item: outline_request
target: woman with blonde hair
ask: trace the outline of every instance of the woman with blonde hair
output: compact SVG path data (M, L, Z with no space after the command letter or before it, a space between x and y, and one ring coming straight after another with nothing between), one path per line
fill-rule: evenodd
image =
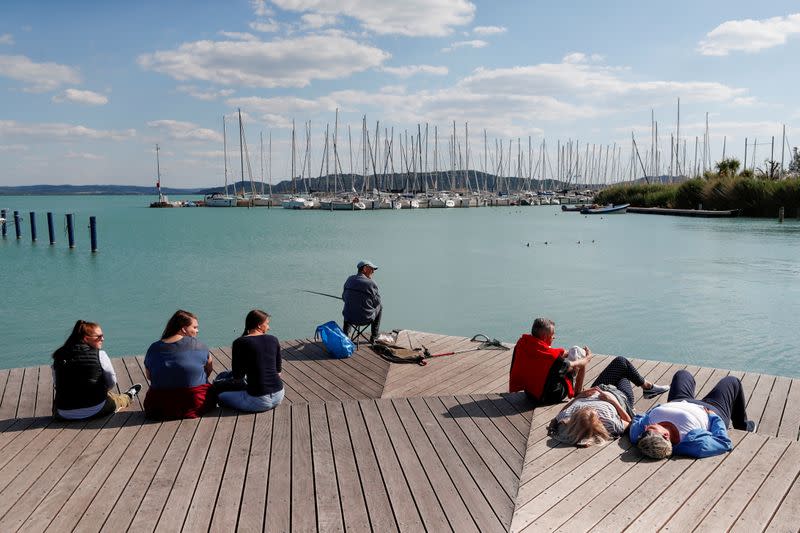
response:
M551 422L547 432L558 441L583 447L605 443L623 434L631 423L634 413L633 407L634 403L633 385L641 387L645 398L653 398L669 390L668 386L656 385L644 379L632 363L626 357L618 356L603 370L590 388L576 394L575 398L567 404Z

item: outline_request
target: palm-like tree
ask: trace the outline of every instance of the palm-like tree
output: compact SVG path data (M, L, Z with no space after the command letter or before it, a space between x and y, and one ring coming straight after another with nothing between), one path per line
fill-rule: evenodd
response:
M740 165L740 161L735 158L726 158L716 163L716 168L720 176L735 176L739 169Z

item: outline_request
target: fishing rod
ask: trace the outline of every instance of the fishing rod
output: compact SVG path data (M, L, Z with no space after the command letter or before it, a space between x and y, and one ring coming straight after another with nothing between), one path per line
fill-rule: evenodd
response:
M319 295L339 300L343 300L342 297L326 293L308 290L301 289L297 289L303 292Z

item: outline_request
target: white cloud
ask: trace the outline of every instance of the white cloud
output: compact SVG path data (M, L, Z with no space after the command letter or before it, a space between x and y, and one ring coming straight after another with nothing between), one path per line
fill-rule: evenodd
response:
M244 32L219 31L218 33L223 36L227 38L232 40L245 41L259 41L258 37L250 33Z
M268 16L273 15L272 9L267 6L265 0L251 0L251 5L253 9L256 16Z
M20 144L16 144L4 145L0 144L0 152L8 152L23 151L27 151L31 148L29 146Z
M405 65L407 66L391 67L381 67L382 71L402 78L406 78L418 74L427 74L443 76L448 74L448 68L445 66L421 65Z
M629 69L592 63L588 60L598 61L602 58L577 53L567 55L562 62L493 69L480 68L459 82L460 86L479 92L488 91L518 94L531 94L550 95L561 99L572 98L595 102L607 101L624 96L626 105L646 102L651 105L660 100L681 97L687 100L703 102L753 103L746 90L715 82L651 80L643 81L629 79Z
M301 16L301 19L304 25L309 28L320 28L326 26L331 26L336 24L338 20L336 16L318 13L306 13Z
M273 33L279 31L280 27L279 23L271 19L267 21L257 21L249 23L250 28L256 31L264 33Z
M203 128L193 123L166 119L146 122L149 127L160 130L170 138L174 140L185 141L198 141L202 142L209 141L222 143L222 134L207 128Z
M89 128L85 126L61 123L22 123L11 120L0 120L0 138L18 138L22 137L45 141L77 141L86 139L97 140L111 140L118 141L130 139L136 135L136 131L132 129L124 130L100 130Z
M492 35L499 34L507 32L507 28L502 26L477 26L473 29L473 33L480 35Z
M273 0L274 4L285 10L299 12L308 12L331 16L344 16L358 20L366 30L379 34L397 34L409 36L442 36L451 34L453 27L469 24L475 16L476 6L467 0L405 0L401 2L383 2L372 0Z
M766 19L756 20L751 19L726 21L707 33L705 40L700 41L697 49L702 55L713 56L725 56L732 52L739 51L752 53L785 44L789 36L800 33L800 12L782 17L774 17Z
M176 88L179 92L182 92L200 100L207 101L211 101L221 97L227 97L231 95L235 92L233 89L211 90L205 90L192 85L181 85Z
M462 47L481 48L485 47L489 44L485 41L481 40L469 40L465 41L459 41L451 43L450 46L446 47L441 50L443 52L450 52Z
M192 79L208 81L220 84L267 88L284 87L306 87L313 79L337 79L381 65L391 55L379 49L359 43L340 34L311 35L293 39L285 39L266 42L201 41L185 43L174 50L162 51L139 56L138 61L143 68L163 73L182 81Z
M104 95L88 90L70 89L66 89L63 93L55 96L51 99L55 103L59 103L70 102L98 106L108 104L108 98Z
M0 45L12 45L14 44L14 40L12 35L7 33L5 34L0 34Z
M37 63L22 55L0 55L0 75L22 82L29 86L25 89L31 92L43 92L55 90L62 85L80 83L81 79L77 70L71 67L54 63Z
M100 160L105 158L100 155L90 153L69 151L65 155L66 158L72 159L95 160Z

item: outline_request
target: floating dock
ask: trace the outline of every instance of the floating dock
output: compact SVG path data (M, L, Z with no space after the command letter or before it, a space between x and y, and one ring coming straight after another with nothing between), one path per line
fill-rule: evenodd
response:
M556 444L546 436L546 426L562 405L534 408L522 393L505 394L512 351L484 350L431 359L427 366L390 364L362 345L351 359L333 360L311 339L282 341L285 400L276 410L255 415L219 408L200 419L163 422L145 421L140 406L147 388L141 355L113 359L121 391L135 382L146 384L130 411L87 422L59 422L52 420L52 379L49 366L0 370L0 530L5 531L232 531L550 531L632 531L675 530L797 531L800 508L800 379L633 359L642 374L652 382L667 383L676 370L684 368L695 374L700 397L726 374L741 377L748 396L748 415L759 422L758 434L733 430L734 452L707 459L646 460L625 437L602 447L580 449ZM475 347L469 339L409 331L414 347L425 345L434 353ZM212 350L216 371L230 368L230 349ZM597 355L588 367L589 384L611 358ZM638 388L636 410L643 412L658 400L644 400Z

